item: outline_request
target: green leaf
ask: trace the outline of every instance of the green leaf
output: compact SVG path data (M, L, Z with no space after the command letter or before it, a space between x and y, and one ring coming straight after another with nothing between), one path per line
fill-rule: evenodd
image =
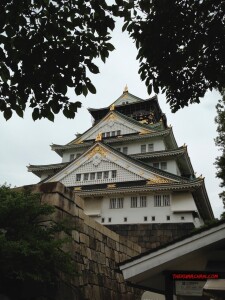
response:
M8 69L5 65L4 63L0 63L0 75L3 81L6 82L10 79L10 73Z
M88 89L92 94L96 94L96 89L92 83L91 82L87 82L86 85Z
M87 89L86 85L82 85L82 91L84 96L86 97L88 93L88 89Z
M18 116L22 118L23 118L23 110L18 106L16 106L16 109L15 109Z
M122 32L124 32L129 24L128 20L127 22L125 22L122 28Z
M10 119L12 115L12 110L10 108L6 108L3 115L5 116L3 117L7 120L6 121Z
M39 114L39 109L38 108L34 108L33 112L32 113L32 117L35 122L39 117L40 113Z
M106 45L109 51L111 51L115 50L115 48L111 43L107 43L104 45Z
M53 123L54 121L54 114L49 110L48 114L47 115L48 120L52 121Z
M88 63L87 65L89 69L92 73L97 74L99 73L99 68L93 63Z

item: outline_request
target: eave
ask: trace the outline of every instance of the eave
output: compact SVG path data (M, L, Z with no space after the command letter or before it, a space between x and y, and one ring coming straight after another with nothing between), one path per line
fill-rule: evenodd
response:
M173 134L172 128L167 128L169 129L149 133L145 134L136 133L134 134L130 134L114 137L103 138L104 143L109 144L118 144L122 142L126 142L140 140L147 139L151 138L164 137L167 144L171 149L175 149L177 148L177 144ZM70 143L66 145L62 145L54 144L51 145L51 149L61 156L62 156L64 151L72 149L83 150L81 149L86 149L91 146L92 146L95 141L93 140L89 140L81 143L73 144Z
M40 178L43 173L43 172L48 171L52 171L56 172L60 170L65 167L69 163L60 163L56 164L40 165L31 165L27 166L28 172L31 172Z

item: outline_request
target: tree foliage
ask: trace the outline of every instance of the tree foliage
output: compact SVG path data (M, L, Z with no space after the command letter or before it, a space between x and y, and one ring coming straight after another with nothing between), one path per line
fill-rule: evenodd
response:
M75 274L72 262L72 258L69 254L62 251L61 248L69 240L57 237L58 234L66 230L66 225L62 223L55 223L51 221L51 216L54 211L53 207L49 205L40 203L40 196L32 194L28 192L15 192L5 185L0 188L0 279L0 292L5 289L5 283L10 282L36 282L52 284L56 283L59 278L59 271L66 275L71 276Z
M225 189L225 91L223 91L222 99L220 99L216 107L217 111L217 116L215 120L217 124L217 129L218 135L216 139L215 140L216 145L217 145L222 153L221 154L216 160L217 173L217 177L221 180L221 182L220 186L224 189ZM223 202L225 208L225 190L223 190L219 195Z
M217 88L220 92L225 84L225 1L209 0L176 0L172 1L162 0L136 0L130 1L116 0L113 5L111 1L99 0L39 0L35 1L29 0L14 1L2 0L0 4L0 62L0 109L7 121L15 110L22 117L27 103L33 110L32 116L34 120L44 117L54 121L54 115L62 110L66 117L73 118L77 109L82 104L78 101L72 103L67 96L68 87L74 88L76 95L95 93L96 89L87 75L87 70L95 74L99 72L95 59L99 57L105 62L110 52L114 50L114 46L109 42L115 21L115 17L123 18L124 22L123 30L128 32L137 45L140 66L139 71L141 79L145 81L149 94L153 89L157 94L160 90L166 93L167 100L174 112L180 108L194 102L198 103L208 89Z

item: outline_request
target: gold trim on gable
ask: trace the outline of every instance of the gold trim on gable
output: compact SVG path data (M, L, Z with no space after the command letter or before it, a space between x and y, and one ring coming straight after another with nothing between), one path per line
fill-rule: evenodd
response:
M151 133L151 131L146 129L141 129L139 133L139 135L142 135Z
M98 153L99 155L100 153L100 155L105 157L107 153L107 151L101 147L99 146L97 146L93 149L92 150L88 155L88 158L90 158L94 156L94 155Z
M171 183L172 181L168 179L163 178L159 176L154 176L154 178L150 178L146 183L148 185L160 184L165 183Z
M82 190L82 187L74 187L74 191L78 191Z
M108 183L107 188L116 188L116 184L109 184Z

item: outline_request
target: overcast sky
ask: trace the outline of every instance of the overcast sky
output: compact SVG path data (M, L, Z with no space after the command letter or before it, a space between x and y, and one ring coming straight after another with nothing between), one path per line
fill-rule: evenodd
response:
M99 108L108 106L118 98L122 93L125 85L127 84L129 92L143 99L149 98L145 85L140 79L138 73L138 63L136 60L137 51L132 41L126 34L122 34L118 27L113 36L112 42L116 48L107 61L106 64L100 63L100 74L91 76L93 82L97 90L97 95L89 94L86 98L82 96L77 97L71 92L70 94L71 100L83 102L83 106L78 112L74 120L67 119L61 114L56 116L54 123L44 120L33 122L31 116L31 110L27 110L23 119L14 114L12 118L6 122L0 114L0 130L1 138L0 155L1 159L0 176L0 184L7 183L13 186L18 186L37 183L39 178L28 172L26 167L30 164L38 164L61 163L61 157L51 150L49 145L53 143L58 144L65 144L72 140L77 132L81 133L88 129L91 125L91 116L86 109L89 107ZM192 162L193 167L198 176L202 174L205 178L205 182L209 197L215 216L219 217L223 209L221 200L219 199L218 195L221 190L219 187L219 181L215 176L216 170L214 165L215 159L219 154L218 150L215 146L214 139L216 136L216 125L214 121L216 114L215 106L220 96L217 92L208 93L199 104L194 104L173 114L170 111L169 105L166 103L164 95L158 95L160 107L167 117L168 123L172 125L175 137L179 147L185 143L188 145L188 152Z

